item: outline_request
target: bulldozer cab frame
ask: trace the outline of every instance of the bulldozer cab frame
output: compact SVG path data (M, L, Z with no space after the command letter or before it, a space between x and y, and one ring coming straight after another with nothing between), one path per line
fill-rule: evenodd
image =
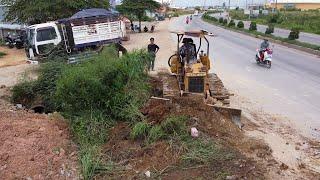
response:
M206 31L188 31L186 32L171 32L176 34L178 39L177 44L177 52L179 59L180 57L180 62L182 62L180 51L180 46L183 41L184 37L187 36L197 38L199 38L199 46L200 47L196 48L196 59L199 55L199 53L201 49L203 40L204 39L207 44L207 46L206 55L209 56L210 46L210 44L206 36L209 33Z

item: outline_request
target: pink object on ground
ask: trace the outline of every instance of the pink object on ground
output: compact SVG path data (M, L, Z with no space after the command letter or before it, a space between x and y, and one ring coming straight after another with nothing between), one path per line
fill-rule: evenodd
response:
M199 135L199 134L198 130L194 127L192 128L191 129L191 136L194 137L198 137Z

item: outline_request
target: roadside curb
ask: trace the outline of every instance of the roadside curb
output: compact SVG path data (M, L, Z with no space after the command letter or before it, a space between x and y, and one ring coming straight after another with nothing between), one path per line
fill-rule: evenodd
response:
M289 48L295 49L298 50L315 55L320 57L320 51L304 47L298 45L292 44L285 42L279 41L281 40L276 40L272 38L259 35L254 35L246 32L231 28L226 27L219 24L213 23L208 22L204 20L201 18L202 21L218 27L235 32L239 33L256 38L261 39L268 39L270 42L285 46Z

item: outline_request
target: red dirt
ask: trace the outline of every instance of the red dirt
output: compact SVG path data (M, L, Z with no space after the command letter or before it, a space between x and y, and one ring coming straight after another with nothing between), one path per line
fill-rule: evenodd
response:
M223 145L228 151L230 150L235 153L236 158L230 161L218 162L214 164L200 166L186 167L181 164L181 156L185 151L175 143L172 144L167 141L159 141L153 144L148 145L142 140L135 141L130 138L130 133L131 129L129 124L121 123L114 127L110 133L110 139L104 147L103 155L105 154L104 160L114 162L119 168L99 176L98 179L141 179L145 178L144 172L150 171L153 178L161 177L163 179L187 179L199 177L207 178L210 177L218 177L217 172L228 171L238 178L261 179L264 173L260 165L252 159L246 157L232 145L236 140L245 138L243 133L234 126L230 121L210 107L204 105L202 97L184 97L180 98L173 98L171 102L151 99L143 109L150 124L159 124L169 116L182 115L189 117L188 123L188 127L196 127L200 132L200 136L209 138L218 143Z
M1 179L72 179L80 177L77 170L77 155L75 145L70 141L68 125L59 118L50 118L46 115L42 115L21 111L7 110L9 111L0 111L0 143L0 175Z

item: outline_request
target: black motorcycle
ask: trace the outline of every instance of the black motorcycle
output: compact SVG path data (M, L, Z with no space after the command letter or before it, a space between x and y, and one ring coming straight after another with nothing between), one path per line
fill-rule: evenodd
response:
M11 49L14 48L15 44L15 40L11 35L7 35L5 38L5 43L7 47Z
M21 49L24 48L24 38L23 37L19 35L18 37L14 39L15 45L15 46L17 49Z

